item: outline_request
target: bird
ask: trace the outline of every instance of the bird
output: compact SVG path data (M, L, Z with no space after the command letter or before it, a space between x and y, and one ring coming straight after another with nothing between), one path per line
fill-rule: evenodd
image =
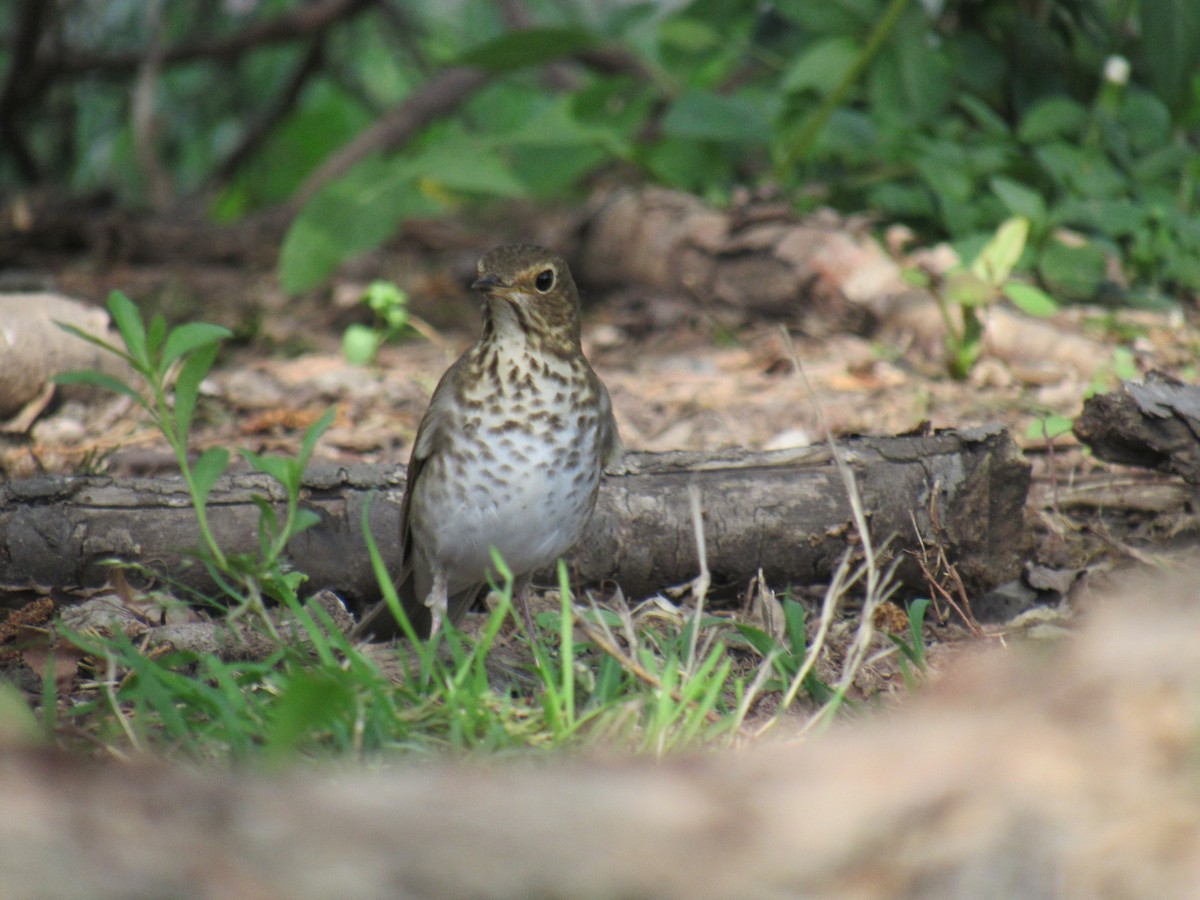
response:
M561 558L579 541L594 509L603 470L618 466L623 452L609 393L582 353L580 298L566 260L548 249L530 244L507 244L481 257L472 287L482 298L482 329L476 341L442 376L418 427L407 470L400 522L402 551L395 587L404 611L418 636L428 637L461 620L495 572L491 554L494 547L514 577L514 591L532 639L528 598L531 574ZM355 636L383 638L396 634L397 624L386 602L380 602L362 618Z

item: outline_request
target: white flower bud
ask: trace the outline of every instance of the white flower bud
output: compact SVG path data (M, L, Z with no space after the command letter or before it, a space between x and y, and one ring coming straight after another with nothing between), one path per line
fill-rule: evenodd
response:
M1120 55L1111 55L1106 60L1104 66L1104 77L1106 81L1118 86L1125 86L1128 82L1131 71L1130 63L1126 58Z

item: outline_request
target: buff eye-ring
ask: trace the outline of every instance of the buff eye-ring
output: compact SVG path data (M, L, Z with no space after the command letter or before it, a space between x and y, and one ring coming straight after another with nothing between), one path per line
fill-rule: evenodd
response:
M538 274L535 279L535 287L540 293L545 293L553 287L555 282L555 274L553 269L545 269Z

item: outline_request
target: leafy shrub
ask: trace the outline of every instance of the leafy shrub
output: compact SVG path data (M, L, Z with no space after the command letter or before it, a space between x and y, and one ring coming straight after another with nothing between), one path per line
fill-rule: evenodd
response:
M653 3L576 5L530 2L537 27L514 32L491 2L468 0L452 13L435 7L364 7L329 28L315 73L300 81L311 46L300 40L254 47L220 66L224 58L168 64L157 86L159 154L182 190L217 182L214 211L227 218L288 198L336 149L448 65L480 66L491 74L488 84L394 152L374 153L309 199L293 224L280 257L283 284L294 292L320 283L345 257L382 242L407 218L447 211L464 202L511 197L563 197L605 167L633 165L648 178L722 202L741 183L770 183L801 209L823 204L907 223L926 240L950 239L969 260L1005 220L1018 215L1031 223L1028 248L1019 265L1058 298L1150 303L1200 289L1199 157L1193 144L1200 115L1200 5L1172 0L1061 0L1042 4L941 0L774 0L697 0L678 7ZM29 90L63 115L29 118L28 143L78 188L115 186L136 197L144 189L128 114L129 86L112 83L120 51L150 44L154 24L132 0L116 0L101 18L69 32L94 69L64 67L62 80L29 78ZM212 5L163 6L161 32L168 48L289 11L279 0L246 15ZM255 116L284 96L289 79L303 83L289 114L245 159L230 150L252 129ZM20 167L0 160L0 178L13 178ZM545 66L569 58L553 78ZM79 78L95 69L110 78Z

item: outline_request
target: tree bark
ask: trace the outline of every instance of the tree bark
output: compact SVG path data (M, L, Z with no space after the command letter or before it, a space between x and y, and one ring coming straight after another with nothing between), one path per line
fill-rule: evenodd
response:
M1142 383L1125 382L1119 391L1093 396L1085 401L1083 410L1072 428L1076 436L1090 446L1096 456L1110 462L1169 472L1180 476L1192 486L1200 484L1200 388L1156 371L1150 371Z
M708 563L715 588L740 588L761 568L770 583L804 585L826 582L847 549L859 546L845 486L826 446L771 452L628 454L624 472L605 478L595 515L571 562L581 584L618 583L629 597L640 597L696 577L698 568L687 486L700 489ZM913 436L852 438L840 442L840 452L854 472L876 548L887 542L884 558L905 556L897 572L909 592L925 589L918 565L907 557L924 543L944 550L970 590L985 590L1016 576L1029 545L1023 514L1030 469L1005 430L991 428ZM180 479L123 479L84 476L43 478L0 485L0 584L11 588L99 586L106 579L106 560L115 558L139 563L167 578L202 590L210 586L203 567L188 559L198 540L193 511ZM311 588L331 588L353 605L378 597L360 524L366 506L370 529L387 561L398 557L398 517L404 477L398 466L313 466L306 478L303 503L320 514L320 524L294 539L288 548L294 566L309 575ZM256 475L233 475L220 480L209 501L209 521L222 548L245 552L257 545L255 494L282 502L280 485Z

